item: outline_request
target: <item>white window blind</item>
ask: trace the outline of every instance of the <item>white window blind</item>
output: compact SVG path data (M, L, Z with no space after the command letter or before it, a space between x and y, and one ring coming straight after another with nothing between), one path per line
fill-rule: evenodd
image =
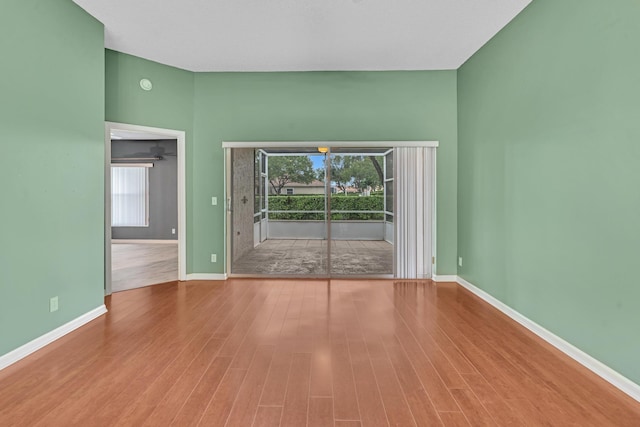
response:
M141 227L148 226L148 166L144 165L119 165L111 167L111 187L112 201L111 205L112 215L112 226L117 227Z
M435 148L423 147L396 147L395 151L394 166L394 177L398 191L396 195L396 209L394 218L396 227L396 277L408 279L424 279L432 277L433 207L433 199L435 188L434 176L435 170Z

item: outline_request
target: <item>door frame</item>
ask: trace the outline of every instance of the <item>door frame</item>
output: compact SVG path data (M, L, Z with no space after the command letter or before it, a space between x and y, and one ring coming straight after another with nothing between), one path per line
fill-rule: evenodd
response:
M110 175L111 159L111 135L114 131L157 135L159 139L176 139L177 167L178 253L178 280L182 281L186 280L186 154L186 135L185 131L114 122L105 121L105 155L104 170L105 174L104 189L105 220L104 225L105 257L104 270L105 284L104 282L105 295L111 295L112 270L111 247L112 242L111 223L111 179Z
M417 147L436 148L440 145L438 141L418 140L377 141L373 140L365 141L337 141L222 141L222 147L225 151L225 200L227 204L225 227L226 243L225 254L226 258L225 271L227 277L270 277L272 276L259 275L231 274L232 237L229 232L232 228L231 193L232 188L231 163L231 148L250 148L254 149L275 148L295 148L328 147L331 154L331 148L369 148L380 146L391 148L402 147ZM436 160L436 153L434 153L433 181L432 202L432 252L433 256L432 265L432 276L435 276L436 266L437 230L436 215L437 210L436 195L437 171L435 166ZM313 276L313 278L350 278L351 276L330 275L330 271L326 276ZM395 260L396 252L394 248L394 271L393 275L395 278ZM328 239L330 242L330 221L328 227ZM394 194L397 194L398 189L394 188ZM290 277L301 277L296 274ZM378 276L365 276L367 277L379 277ZM396 237L394 235L394 247ZM281 277L289 277L287 274ZM394 187L398 185L394 182Z

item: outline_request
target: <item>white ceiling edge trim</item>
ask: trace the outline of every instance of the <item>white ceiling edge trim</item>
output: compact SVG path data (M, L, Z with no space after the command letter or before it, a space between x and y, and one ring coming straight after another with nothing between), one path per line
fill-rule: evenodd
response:
M362 148L370 148L378 146L393 147L431 147L436 148L440 145L438 141L417 141L413 140L409 141L387 141L371 140L369 141L222 141L222 148L306 148L311 147Z
M174 130L152 127L105 121L105 126L107 126L109 132L112 137L124 137L119 139L155 139L164 140L172 138L185 137L185 132L180 130Z

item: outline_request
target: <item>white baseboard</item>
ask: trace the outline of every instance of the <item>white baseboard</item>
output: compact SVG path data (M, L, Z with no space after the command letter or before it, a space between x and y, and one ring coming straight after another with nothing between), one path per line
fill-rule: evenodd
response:
M107 312L106 306L104 304L80 316L57 328L43 335L0 357L0 370L1 370L15 363L47 345L91 321Z
M112 239L111 242L113 244L178 244L178 240L171 240L149 239Z
M611 368L533 321L497 299L481 289L475 286L461 277L457 277L457 283L482 299L561 351L596 374L616 387L640 403L640 386Z
M186 279L187 281L198 280L226 280L227 278L227 274L205 273L192 273L186 275Z
M455 275L433 275L432 280L435 282L457 282L458 277Z

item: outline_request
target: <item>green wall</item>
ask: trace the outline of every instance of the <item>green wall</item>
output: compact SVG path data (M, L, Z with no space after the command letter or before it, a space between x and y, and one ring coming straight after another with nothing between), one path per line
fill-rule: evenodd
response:
M639 384L640 341L638 337L640 288L635 282L635 268L640 247L640 57L637 50L640 37L640 4L635 0L537 0L465 64L458 72L459 120L458 251L463 260L459 275Z
M456 71L400 72L320 72L298 73L192 73L114 51L106 50L106 119L110 121L183 130L187 130L187 273L223 273L225 269L224 199L224 152L221 146L223 140L345 140L425 139L441 141L438 151L438 274L456 274L456 213L457 122ZM137 85L144 76L154 83L153 91L144 92ZM218 264L210 263L210 253L218 254ZM211 196L218 196L219 206L211 206Z
M187 273L195 272L192 267L193 249L193 210L191 205L194 178L190 166L193 161L193 121L194 73L112 50L104 49L106 74L105 79L105 121L185 131L186 151L186 182L187 264ZM154 88L150 91L143 91L138 83L144 77L152 82Z
M102 304L104 291L103 263L104 61L103 26L69 0L3 0L0 16L0 51L3 55L0 71L0 182L2 182L0 220L3 225L0 248L0 356ZM59 296L59 311L49 314L49 297Z
M186 139L192 139L193 115L193 93L194 73L154 62L137 57L107 49L104 50L106 71L105 82L106 121L117 122L187 131ZM142 78L147 78L152 81L154 88L150 91L145 91L140 88L139 83Z
M224 263L210 264L209 253L223 253L225 209L210 206L210 197L224 195L224 153L221 147L222 141L285 140L439 140L438 152L438 274L456 274L456 192L457 142L456 71L426 71L421 72L315 72L293 73L199 73L195 75L194 161L189 167L193 175L193 229L199 231L189 235L194 253L189 265L196 272L223 273Z

